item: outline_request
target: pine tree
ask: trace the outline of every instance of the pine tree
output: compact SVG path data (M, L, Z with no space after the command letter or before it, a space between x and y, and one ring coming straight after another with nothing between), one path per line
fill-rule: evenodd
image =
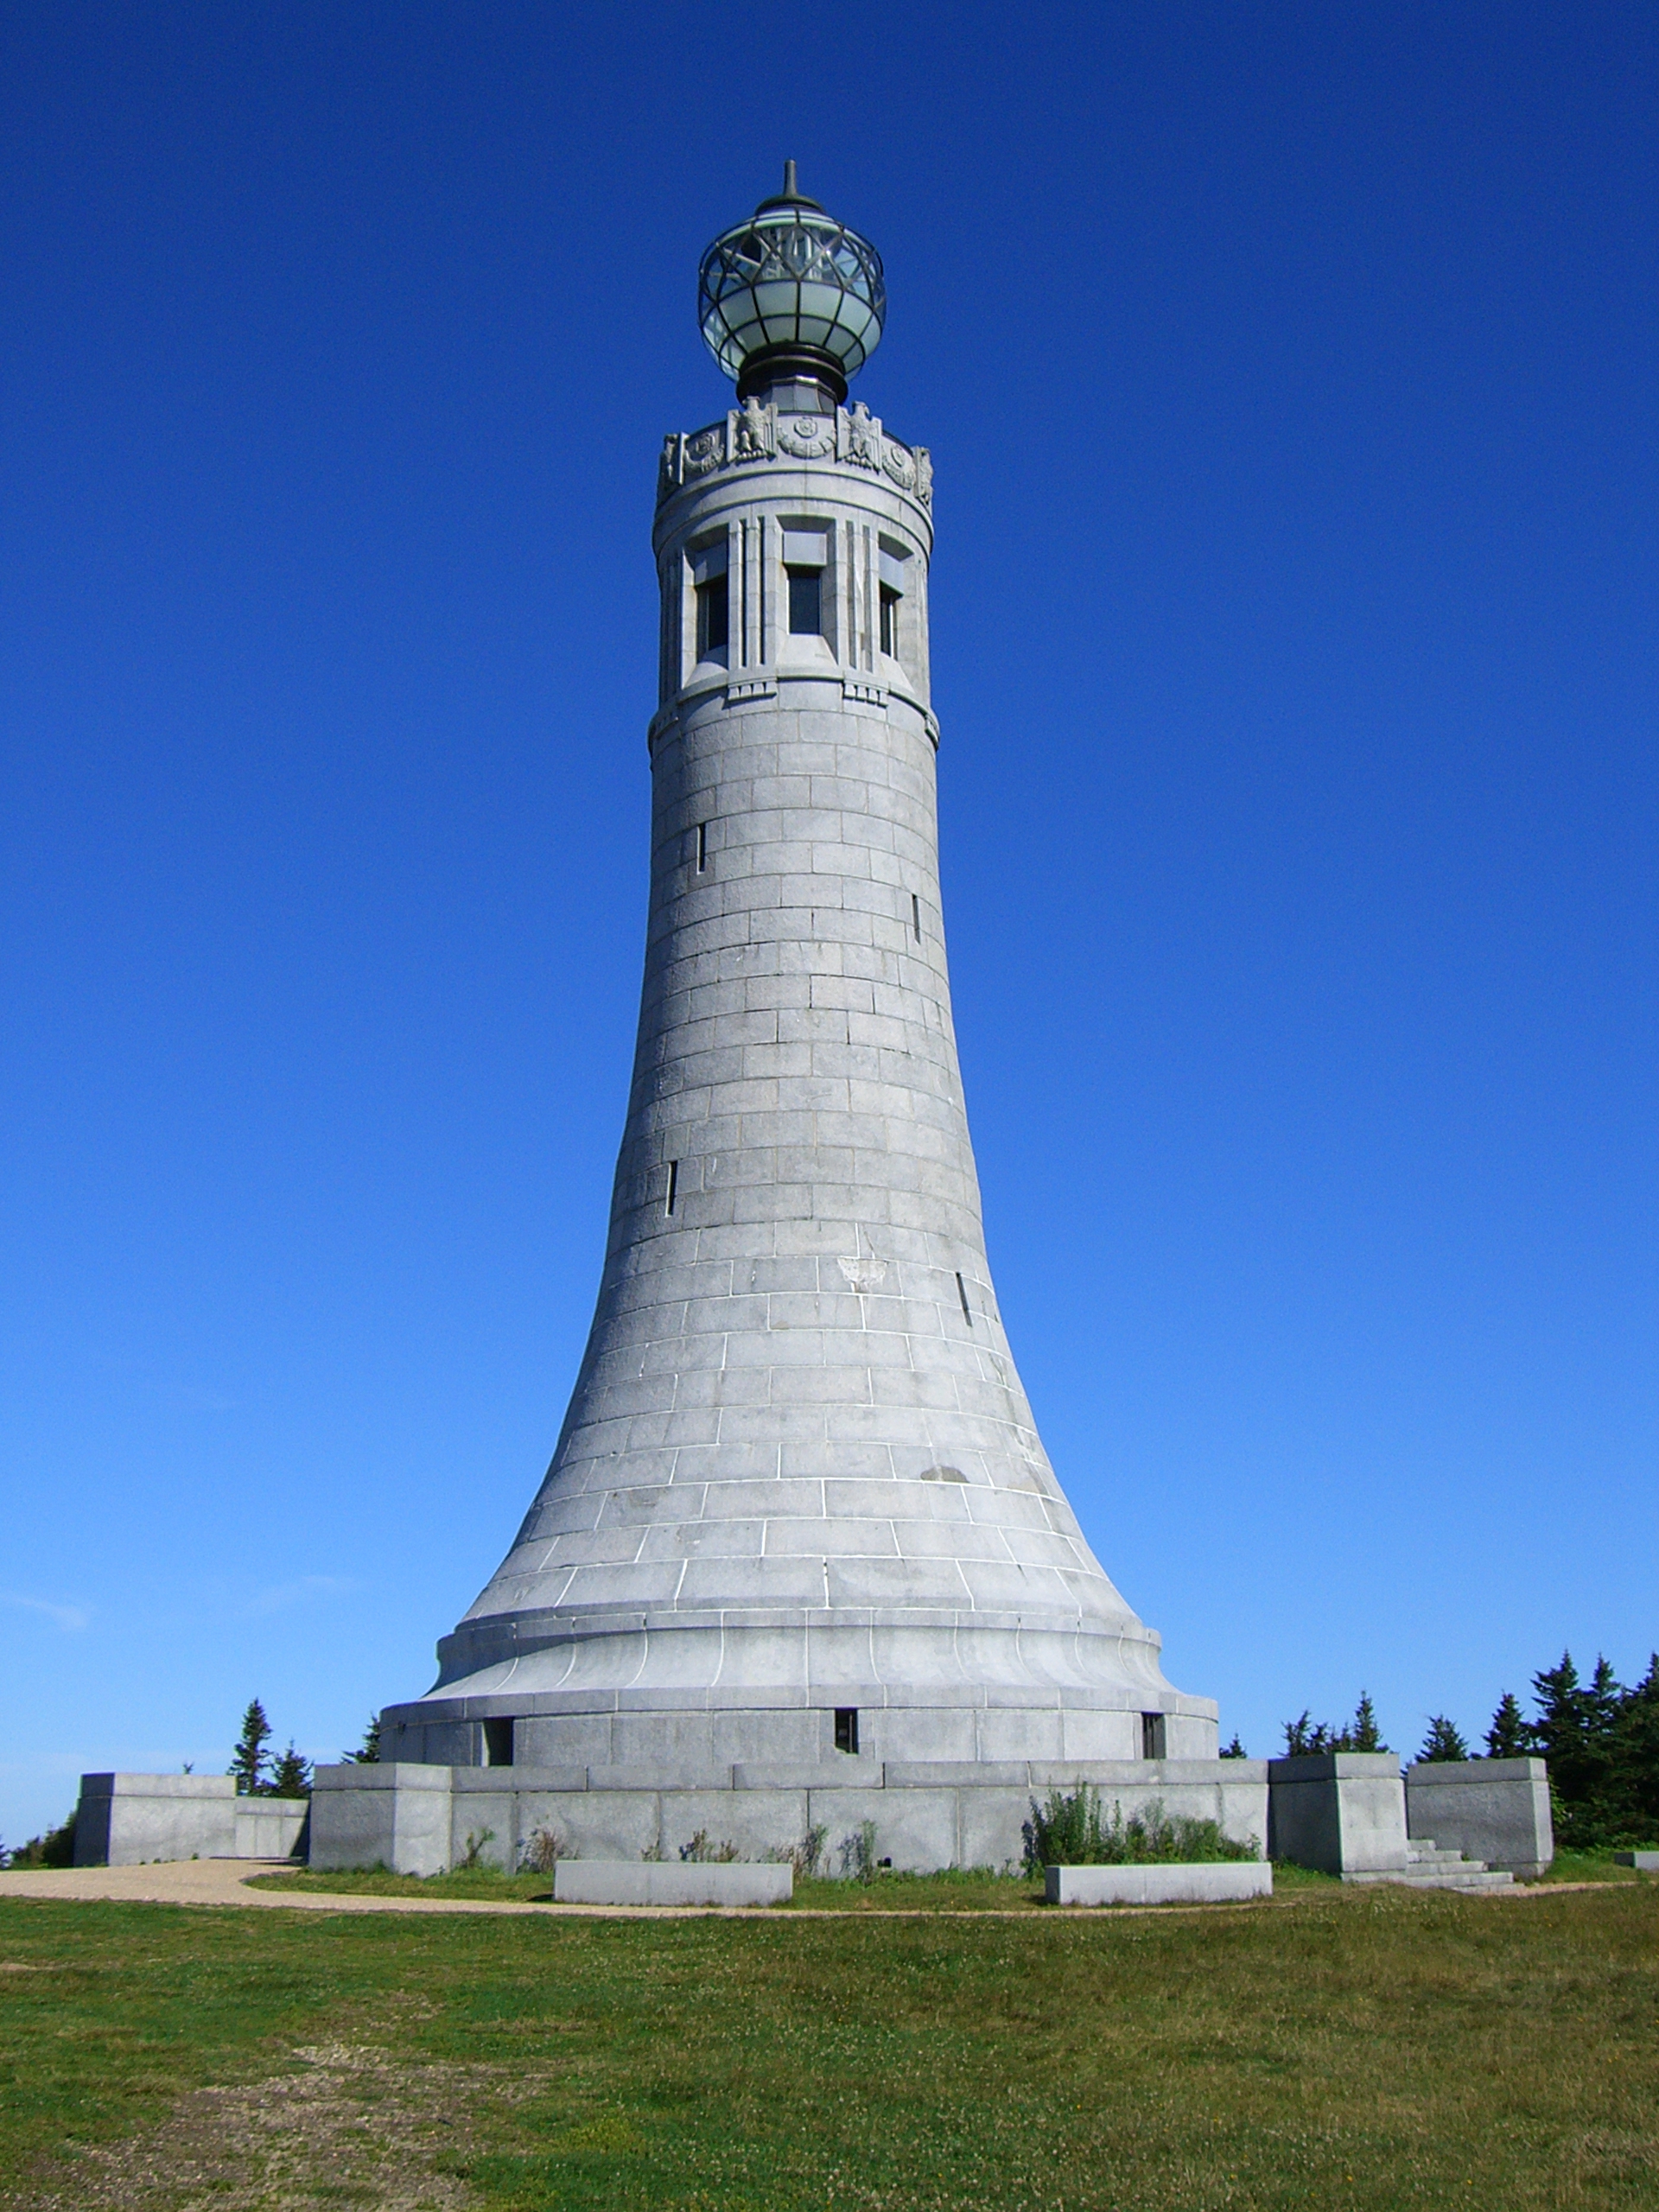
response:
M1359 1752L1381 1753L1389 1748L1382 1741L1370 1694L1362 1690L1351 1728L1346 1733L1348 1739L1337 1748Z
M1486 1755L1493 1759L1517 1758L1529 1755L1533 1748L1533 1732L1524 1717L1518 1701L1511 1692L1503 1692L1485 1736Z
M1431 1717L1424 1744L1418 1755L1418 1764L1466 1761L1470 1756L1468 1746L1453 1722L1442 1714Z
M1659 1654L1655 1654L1644 1679L1624 1694L1613 1729L1611 1769L1605 1796L1607 1843L1641 1847L1659 1835Z
M1583 1684L1569 1652L1564 1652L1560 1664L1533 1677L1538 1715L1532 1729L1536 1749L1548 1762L1559 1841L1575 1848L1592 1848L1609 1840L1613 1825L1611 1800L1620 1723L1624 1697L1605 1659L1599 1656L1590 1684Z
M365 1727L361 1745L358 1750L341 1755L347 1763L367 1764L379 1764L381 1758L380 1745L381 1728L380 1715L377 1713L372 1716Z
M276 1796L292 1798L309 1796L311 1789L311 1766L290 1740L289 1745L276 1762L268 1793Z
M1236 1731L1230 1744L1220 1750L1218 1756L1224 1759L1243 1759L1247 1758L1248 1754Z
M228 1771L236 1780L238 1795L268 1794L264 1773L269 1756L265 1747L272 1731L260 1700L251 1700L244 1714L241 1731Z

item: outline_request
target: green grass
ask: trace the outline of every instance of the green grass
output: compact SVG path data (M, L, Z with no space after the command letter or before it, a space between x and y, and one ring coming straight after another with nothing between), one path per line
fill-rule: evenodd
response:
M1311 1883L1283 1907L1135 1916L866 1917L644 1920L384 1916L8 1900L0 1904L0 2204L9 2208L360 2205L510 2212L1204 2212L1304 2207L1651 2208L1659 2203L1659 1890L1648 1882L1508 1902Z
M868 1883L842 1879L797 1879L791 1907L771 1908L851 1912L1026 1910L1044 1910L1044 1884L1021 1874L1001 1874L987 1868L918 1874L880 1871ZM511 1875L486 1866L427 1878L396 1874L378 1866L373 1869L338 1872L296 1871L255 1877L248 1886L278 1891L545 1902L553 1895L551 1876L527 1872ZM1338 1887L1336 1878L1280 1862L1274 1867L1275 1894L1282 1896Z
M1654 1882L1655 1877L1615 1863L1611 1848L1594 1851L1557 1850L1554 1862L1541 1879L1553 1883L1596 1881L1633 1883Z

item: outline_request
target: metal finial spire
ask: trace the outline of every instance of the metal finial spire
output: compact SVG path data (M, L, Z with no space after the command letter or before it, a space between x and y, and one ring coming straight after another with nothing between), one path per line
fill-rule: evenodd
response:
M797 175L797 162L791 159L786 159L784 165L784 181L782 196L786 199L795 199L799 196Z

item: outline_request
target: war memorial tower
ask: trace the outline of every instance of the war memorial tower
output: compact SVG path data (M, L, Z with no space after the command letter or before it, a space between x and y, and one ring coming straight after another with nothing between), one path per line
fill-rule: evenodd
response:
M1179 1784L1217 1774L1216 1705L1171 1688L1158 1645L1096 1560L1045 1452L1007 1343L988 1265L952 1021L939 880L929 638L933 474L927 448L900 440L847 390L880 340L887 296L875 248L798 191L791 162L781 193L712 243L700 267L699 320L738 402L714 423L664 441L652 541L660 593L659 702L647 733L653 789L650 904L637 1049L596 1315L547 1476L496 1574L440 1649L435 1686L383 1714L382 1759L400 1776L445 1774L450 1789L509 1790L584 1824L569 1794L652 1789L665 1834L676 1792L752 1793L716 1817L758 1840L768 1790L982 1787L1007 1800L991 1825L1016 1837L1026 1785L1052 1768ZM901 1842L899 1864L1006 1854L968 1841L956 1815L952 1840ZM320 1793L317 1837L346 1811ZM368 1770L323 1770L340 1790Z

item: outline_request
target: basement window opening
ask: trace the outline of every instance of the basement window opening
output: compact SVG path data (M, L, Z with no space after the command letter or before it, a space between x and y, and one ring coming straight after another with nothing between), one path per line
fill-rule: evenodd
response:
M858 1711L855 1708L839 1708L835 1711L835 1747L837 1751L855 1756L859 1750Z
M514 1720L510 1717L487 1719L483 1722L484 1764L490 1767L514 1765Z

